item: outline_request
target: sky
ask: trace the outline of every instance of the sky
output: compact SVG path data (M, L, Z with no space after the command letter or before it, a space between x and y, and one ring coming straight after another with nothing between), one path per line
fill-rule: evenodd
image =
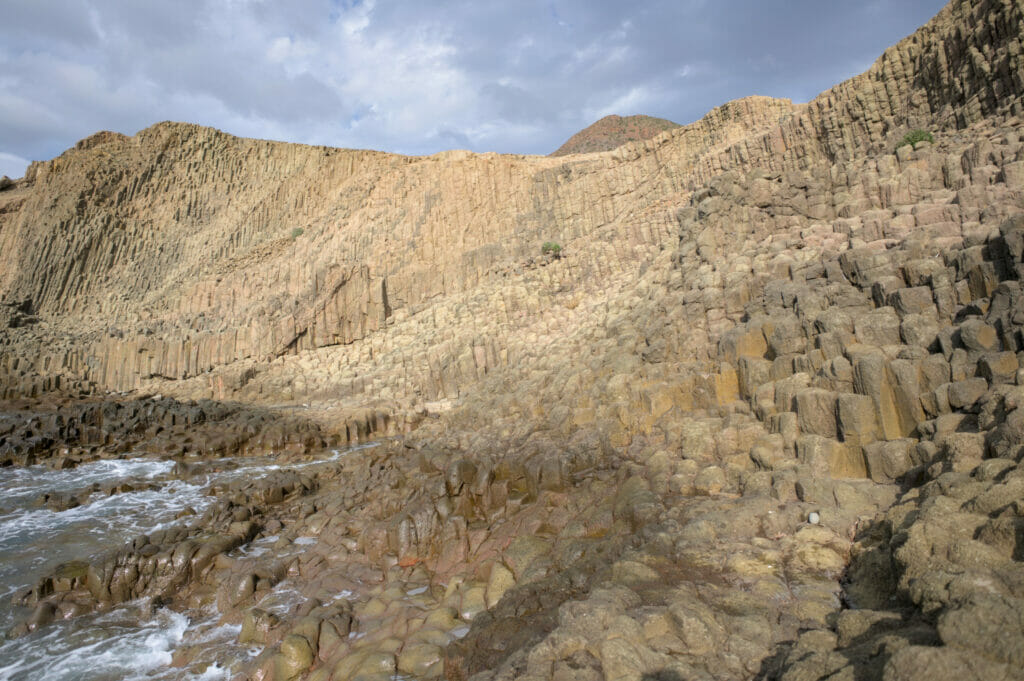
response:
M550 154L574 133L607 114L648 114L686 124L728 100L756 94L806 101L831 86L867 69L883 50L925 23L946 3L942 0L237 0L0 0L0 175L20 177L29 161L53 158L80 139L102 129L131 134L165 119L212 126L239 136L426 155L447 149Z

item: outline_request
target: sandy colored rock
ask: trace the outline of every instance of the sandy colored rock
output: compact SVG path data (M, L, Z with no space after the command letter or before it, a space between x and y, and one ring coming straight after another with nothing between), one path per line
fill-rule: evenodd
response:
M486 596L485 598L488 608L492 607L497 604L501 597L505 592L515 584L515 578L511 571L499 563L495 563L491 569L486 589Z
M213 607L265 651L238 666L237 677L388 678L400 674L494 681L524 678L891 678L1003 676L1019 662L1019 462L1024 445L1024 404L1011 365L1022 348L1024 224L1021 220L1022 106L1020 4L955 1L862 74L801 105L758 97L719 106L701 121L608 151L551 158L449 152L419 158L238 139L200 126L163 123L131 136L97 134L0 193L0 398L0 466L48 465L59 470L136 451L174 459L176 479L195 480L250 453L272 457L275 470L209 488L211 509L89 560L74 575L55 570L13 597L37 622L149 597L174 608ZM89 503L88 489L41 499L56 509ZM934 132L935 143L896 147L916 127ZM547 240L563 246L559 256L539 252Z
M998 349L999 343L997 332L993 327L978 319L971 319L960 325L959 332L961 341L968 350L988 352Z
M309 642L305 637L295 634L288 634L280 644L280 652L274 659L274 679L284 679L290 681L297 678L310 667L314 659L314 652Z

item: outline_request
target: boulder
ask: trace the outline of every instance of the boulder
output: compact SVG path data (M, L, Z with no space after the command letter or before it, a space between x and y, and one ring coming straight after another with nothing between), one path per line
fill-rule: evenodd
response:
M936 344L939 331L939 326L932 317L921 314L908 314L903 319L900 325L900 337L905 344L930 349Z
M899 378L891 369L888 362L879 352L861 354L855 359L853 372L854 386L857 393L871 398L874 403L881 437L889 440L902 438L914 433L918 423L924 420L924 414L916 393L900 383Z
M825 390L814 388L810 388L800 391L796 396L796 410L798 417L798 423L802 433L813 434L831 438L837 437L836 409L837 394Z
M989 352L999 349L999 339L997 331L994 327L979 319L969 319L961 324L959 328L959 337L960 341L966 349L974 351Z
M1019 366L1017 357L1014 352L1004 351L1006 352L997 352L987 353L979 359L977 372L979 376L985 379L993 385L1014 383Z
M869 396L850 393L838 395L837 402L837 426L838 434L841 440L852 445L866 445L878 439L879 433L874 400Z
M866 345L883 346L900 344L900 319L892 307L883 307L855 319L855 333L859 342Z
M902 288L889 295L888 302L901 317L912 314L920 314L930 312L934 313L935 308L931 288L927 286L921 286L910 288Z
M806 337L800 320L794 316L772 319L772 329L768 338L768 344L767 359L773 359L787 355L804 353L806 346Z
M863 448L869 476L876 482L885 483L897 481L914 466L909 452L910 446L916 441L909 439L870 443Z
M303 636L296 634L289 634L282 641L280 645L280 651L273 659L275 681L291 681L297 678L311 666L315 658L315 653L309 641Z
M988 382L983 378L971 378L949 384L948 393L949 406L955 409L971 410L978 401L985 393L988 389Z

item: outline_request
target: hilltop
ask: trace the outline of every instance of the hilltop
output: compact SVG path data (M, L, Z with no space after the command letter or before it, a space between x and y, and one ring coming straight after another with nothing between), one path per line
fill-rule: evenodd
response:
M627 143L647 140L665 131L681 127L677 123L664 119L643 115L636 115L623 117L616 115L608 115L575 134L550 156L555 157L572 154L610 151Z

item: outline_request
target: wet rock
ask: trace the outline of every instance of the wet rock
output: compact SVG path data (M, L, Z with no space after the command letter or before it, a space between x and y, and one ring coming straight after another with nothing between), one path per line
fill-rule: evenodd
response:
M347 681L365 676L371 678L377 676L384 675L389 678L395 675L397 668L396 659L394 653L380 652L371 652L360 654L356 654L344 657L334 668L330 678Z
M292 681L309 669L314 659L314 650L306 638L297 634L289 634L282 641L280 645L280 651L273 659L274 679L280 679L284 681Z
M52 603L44 602L38 604L26 622L28 631L33 631L52 622L55 618L57 614L57 607Z
M462 592L459 604L459 615L465 620L471 620L478 614L487 609L486 588L483 586L473 586L466 589Z
M495 563L491 568L490 574L486 589L485 600L488 608L494 607L508 589L512 587L515 583L515 578L512 572L507 568L499 563Z
M440 647L428 644L417 644L404 647L397 657L396 668L400 673L409 675L414 678L423 679L439 678L443 672L443 655Z
M239 644L255 643L264 645L268 643L270 633L280 622L280 618L274 614L257 608L252 608L246 614L242 622L242 627L238 639Z

